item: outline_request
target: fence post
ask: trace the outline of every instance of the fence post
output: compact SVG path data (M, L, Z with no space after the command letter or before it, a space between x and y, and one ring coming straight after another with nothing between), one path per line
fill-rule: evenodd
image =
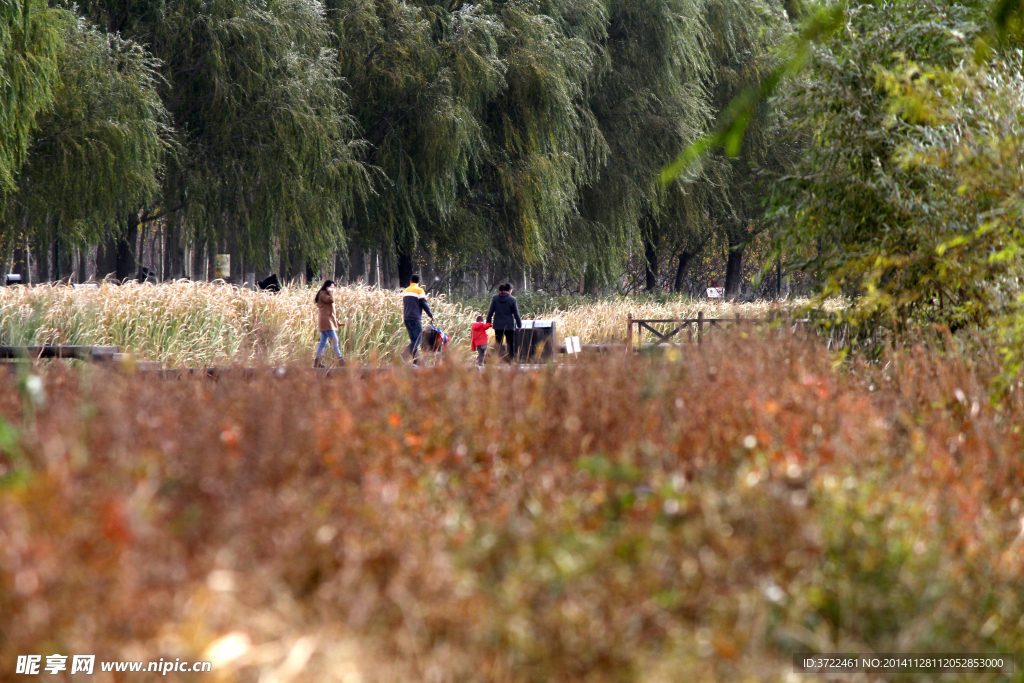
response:
M704 313L701 309L698 313L698 321L697 323L698 327L697 331L698 345L701 345L703 341L703 333Z
M626 350L628 356L633 349L633 316L630 312L627 317L627 325Z

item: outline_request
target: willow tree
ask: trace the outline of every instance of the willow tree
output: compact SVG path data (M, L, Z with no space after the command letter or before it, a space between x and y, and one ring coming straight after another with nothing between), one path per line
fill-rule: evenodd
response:
M466 211L490 228L489 247L519 266L544 263L556 268L568 259L582 263L605 226L589 224L580 213L581 189L596 179L608 156L608 143L586 98L601 60L600 42L606 38L607 14L604 4L593 0L552 0L534 3L495 3L495 10L506 29L498 47L506 68L504 89L488 107L485 116L488 147L465 195Z
M575 241L585 245L589 265L598 265L606 274L619 265L622 254L641 245L649 265L648 287L656 266L658 249L671 238L669 233L697 227L700 217L681 181L664 191L657 184L658 170L704 129L711 115L703 87L710 63L705 45L709 37L700 0L608 0L607 5L607 31L600 44L603 60L598 64L587 102L611 151L596 179L583 190L580 215L586 220Z
M40 248L52 247L57 277L71 274L60 265L68 262L72 248L93 244L119 228L116 217L128 214L157 195L164 154L170 139L166 114L157 91L158 64L139 44L99 31L82 20L68 21L63 32L65 47L58 60L58 73L51 106L38 114L33 138L7 209L7 226L16 226Z
M483 143L479 114L481 103L500 88L504 68L496 56L495 34L501 30L477 8L454 14L439 6L424 6L392 0L328 0L328 5L336 34L340 71L368 147L365 159L384 175L375 193L368 196L353 227L360 246L382 249L385 254L397 253L401 281L407 284L412 268L412 253L427 223L445 227L455 211L459 184L466 184L470 165L477 160ZM446 233L435 229L435 236L443 240Z
M442 254L464 257L479 253L521 264L538 261L563 244L576 208L578 187L592 175L604 152L604 142L584 104L584 91L595 63L595 42L604 33L602 5L592 0L552 0L548 2L497 2L434 4L388 0L334 0L331 6L338 38L339 58L356 114L371 150L366 160L378 167L386 178L376 194L368 199L358 230L365 245L396 251L401 281L411 273L411 254L417 243L430 243Z
M743 242L750 237L748 223L759 213L760 197L751 168L775 163L781 149L772 139L778 116L772 107L761 108L740 159L713 158L664 184L658 181L661 169L708 130L715 118L738 92L759 82L773 67L772 50L787 22L780 3L727 0L609 0L607 6L607 36L602 42L603 61L587 99L611 151L598 179L584 191L581 212L590 227L570 242L573 246L586 245L588 263L600 263L610 273L625 250L639 249L647 264L646 289L653 290L659 280L658 265L666 251L679 260L675 280L678 289L687 262L712 239L723 234L731 247L730 265L738 264ZM735 277L728 278L735 290Z
M331 36L322 4L301 0L212 0L200 4L182 0L164 2L89 0L81 6L112 30L149 45L162 65L162 99L180 136L180 153L170 157L159 206L152 207L151 216L177 212L187 239L200 246L233 249L266 267L278 249L303 261L323 263L345 242L344 223L359 193L369 187L366 173L356 158L355 122L347 113L345 97L338 85L337 61L330 47Z
M57 81L57 60L63 48L61 26L68 18L62 11L47 9L46 4L35 0L1 0L0 5L0 206L6 194L13 190L35 126L36 115L52 103L53 88Z

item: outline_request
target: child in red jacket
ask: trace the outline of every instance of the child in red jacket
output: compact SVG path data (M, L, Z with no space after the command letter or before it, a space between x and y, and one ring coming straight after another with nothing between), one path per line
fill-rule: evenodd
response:
M471 329L472 333L471 338L471 350L478 351L478 357L477 364L482 366L488 346L488 337L487 330L492 329L492 324L483 322L483 316L477 316L476 322L472 325Z

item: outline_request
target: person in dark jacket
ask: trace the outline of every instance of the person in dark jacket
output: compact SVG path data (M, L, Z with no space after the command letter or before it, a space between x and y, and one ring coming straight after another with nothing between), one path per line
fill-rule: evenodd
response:
M432 321L434 317L427 302L425 291L419 286L420 276L413 274L411 278L411 285L402 292L404 322L410 338L408 352L416 365L417 356L423 332L422 323L422 315L425 311Z
M492 324L495 335L495 344L500 349L503 338L507 345L509 362L515 358L515 331L522 326L522 323L516 300L512 295L512 286L508 283L500 284L498 294L493 297L485 322Z

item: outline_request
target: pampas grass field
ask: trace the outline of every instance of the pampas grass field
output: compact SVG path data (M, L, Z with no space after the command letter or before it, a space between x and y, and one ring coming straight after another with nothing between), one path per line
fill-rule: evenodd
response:
M227 285L184 281L157 285L128 283L122 286L104 283L98 289L76 289L66 286L0 287L0 343L7 345L113 345L144 360L158 361L172 367L236 364L306 364L312 357L318 337L312 300L316 288L292 287L277 293L258 292ZM766 315L771 308L768 303L734 304L680 298L662 302L628 298L552 300L534 295L522 297L521 310L525 318L555 319L560 336L578 335L583 343L600 343L624 339L627 313L642 318L695 317L700 309L709 317L732 317L738 312L748 318ZM399 293L365 286L338 287L336 297L339 320L347 323L338 333L341 346L348 360L366 364L391 363L407 341L402 319ZM486 314L486 300L472 304L448 302L443 296L429 298L439 326L452 337L453 347L468 352L469 328L477 315Z
M1019 391L993 406L985 396L998 359L948 356L922 347L891 353L879 363L849 362L839 369L817 339L722 336L710 344L662 357L609 357L535 371L473 371L461 366L323 376L311 371L171 381L98 367L36 366L42 384L0 373L0 679L11 680L18 655L95 654L98 661L211 660L209 674L99 674L95 681L590 683L835 680L793 673L793 652L1020 652L1024 649L1022 404ZM48 292L67 307L135 296L180 321L203 321L200 305L181 301L188 288L101 290L92 300ZM237 316L204 321L224 332L268 318L289 331L288 302L299 317L309 292L270 299L234 293ZM1019 668L1014 674L878 675L849 681L1024 680ZM119 334L155 336L154 328L125 319ZM231 290L195 289L212 301ZM391 295L357 291L385 305Z

